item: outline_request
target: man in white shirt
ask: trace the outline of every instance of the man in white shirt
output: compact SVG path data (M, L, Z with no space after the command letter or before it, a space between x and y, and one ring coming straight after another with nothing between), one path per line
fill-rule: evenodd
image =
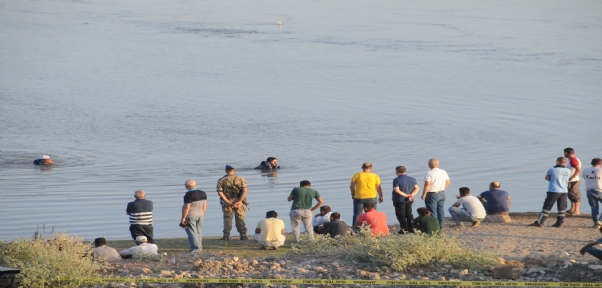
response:
M330 218L331 214L332 214L331 209L329 206L325 205L320 207L320 213L315 215L312 222L312 225L315 233L320 233L319 231L319 227L324 225L326 223L330 222Z
M591 162L592 167L583 169L583 173L582 175L585 180L587 189L587 196L588 202L591 208L591 216L594 223L594 227L598 228L602 227L602 214L600 214L600 203L602 203L602 170L601 166L602 162L602 159L598 158L594 158Z
M457 202L450 207L449 211L457 226L464 227L464 224L460 221L467 221L472 222L472 227L476 227L480 225L480 223L486 216L486 212L484 207L478 198L473 196L469 196L470 190L468 187L459 188L460 195L456 196L458 198ZM459 208L462 204L463 208Z
M446 171L438 168L440 162L434 158L429 160L428 164L430 169L424 176L424 182L423 193L421 199L425 201L426 208L430 211L432 216L438 218L440 227L443 230L445 220L444 209L445 196L444 191L450 184L450 179Z
M119 252L120 256L124 259L135 258L139 258L143 254L154 255L158 255L158 247L156 244L148 243L147 236L138 236L135 240L136 246L131 247L125 250Z
M94 242L95 243L95 247L93 250L93 255L95 259L104 259L108 261L113 261L122 259L120 255L117 251L117 250L108 246L107 247L106 239L104 238L96 238Z
M266 213L266 218L259 221L257 226L255 230L254 240L258 242L261 246L260 249L267 250L271 248L275 250L284 244L286 238L284 234L285 224L281 219L277 219L277 215L278 215L276 211L271 210Z

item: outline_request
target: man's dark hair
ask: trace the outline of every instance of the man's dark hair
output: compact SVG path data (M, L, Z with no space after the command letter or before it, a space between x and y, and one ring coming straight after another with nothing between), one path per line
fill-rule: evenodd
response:
M602 159L600 158L593 158L591 162L591 165L595 165L593 166L597 165L602 164Z
M268 157L267 160L267 162L271 162L273 160L278 159L275 157Z
M330 217L336 220L340 219L340 213L337 212L333 212Z
M225 169L226 173L228 173L234 170L237 170L233 167L229 167Z
M428 211L429 212L427 208L423 207L417 209L417 213L422 216L424 216L428 215Z
M101 237L100 238L96 238L94 241L95 245L95 247L100 247L98 246L106 245L106 239Z
M363 208L366 208L370 210L370 209L374 209L374 203L370 202L365 203L363 204Z
M569 155L574 153L574 149L569 147L570 148L566 148L565 147L564 152L569 154Z
M268 211L266 214L266 218L277 218L278 215L276 211L272 210Z
M300 180L300 187L309 186L311 185L310 181L306 180L302 180L301 182Z
M497 182L491 182L490 185L492 188L499 188L502 186L494 184Z
M325 205L326 206L321 206L320 209L322 211L327 212L325 213L331 212L331 208L329 206Z
M459 188L460 195L463 196L469 195L470 191L471 190L467 187L463 187Z
M406 167L402 166L398 166L394 169L396 169L396 172L401 173L406 173Z

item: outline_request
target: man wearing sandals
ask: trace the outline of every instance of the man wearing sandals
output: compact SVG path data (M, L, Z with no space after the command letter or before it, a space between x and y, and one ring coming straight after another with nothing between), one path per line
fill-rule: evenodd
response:
M266 250L270 248L276 250L280 246L284 245L285 239L284 233L285 225L281 219L277 219L277 212L273 210L266 212L266 218L259 221L257 226L255 230L254 240L258 242L261 246L260 249Z

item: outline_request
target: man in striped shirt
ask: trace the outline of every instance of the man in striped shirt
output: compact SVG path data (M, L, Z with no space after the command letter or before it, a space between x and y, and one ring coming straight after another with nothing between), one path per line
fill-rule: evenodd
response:
M153 202L145 199L145 192L142 190L137 190L134 195L136 200L128 203L127 207L126 212L130 219L130 230L132 238L135 239L139 236L146 236L149 243L154 243L153 237L152 214L153 206Z

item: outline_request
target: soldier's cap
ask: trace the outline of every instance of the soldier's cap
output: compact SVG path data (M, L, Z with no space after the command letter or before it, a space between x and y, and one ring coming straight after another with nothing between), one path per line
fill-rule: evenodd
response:
M228 170L232 169L236 170L236 168L228 164L226 166L225 164L225 169Z

